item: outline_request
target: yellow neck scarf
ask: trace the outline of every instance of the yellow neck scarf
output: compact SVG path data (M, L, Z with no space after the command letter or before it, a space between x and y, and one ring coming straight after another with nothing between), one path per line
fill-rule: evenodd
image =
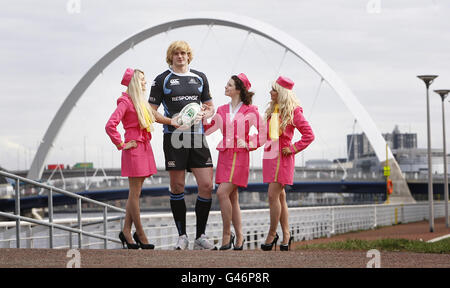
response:
M269 135L270 139L274 140L278 140L279 138L280 133L279 132L279 108L278 104L275 104L274 110L269 121Z
M153 131L153 127L152 125L153 121L152 120L152 116L151 118L149 112L146 108L145 104L141 103L140 106L140 108L144 117L145 125L145 129L146 127L147 132L149 132Z

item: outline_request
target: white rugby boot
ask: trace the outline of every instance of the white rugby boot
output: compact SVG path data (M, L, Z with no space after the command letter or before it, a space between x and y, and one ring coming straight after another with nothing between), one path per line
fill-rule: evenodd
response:
M194 245L194 250L217 250L217 247L216 247L210 242L205 234L202 234L199 238L195 240Z
M186 234L179 236L177 243L175 247L175 250L188 250L189 242L189 241Z

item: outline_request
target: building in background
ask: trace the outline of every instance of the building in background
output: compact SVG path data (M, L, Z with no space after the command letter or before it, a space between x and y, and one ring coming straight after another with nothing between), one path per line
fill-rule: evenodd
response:
M306 161L306 168L311 169L335 169L337 165L330 160L326 159L312 159Z
M417 148L413 149L398 149L393 152L396 159L403 173L410 172L418 172L425 175L428 173L428 152L426 148L422 148L418 149ZM444 174L444 168L443 153L442 149L432 149L432 174ZM447 154L447 163L450 163L450 156ZM450 164L446 167L448 167L447 171L450 171Z
M365 134L363 133L361 134L351 134L347 135L347 142L348 160L352 161L356 159L368 157L375 156L374 151ZM382 135L388 144L391 150L408 149L417 149L417 133L401 133L397 125L396 125L392 133L386 133Z
M396 125L392 133L389 133L383 134L383 136L391 149L391 150L406 149L413 149L417 148L417 133L401 133L397 125Z
M427 148L417 148L417 133L401 133L397 125L396 125L392 133L385 133L383 136L390 148L403 173L413 173L426 174L428 170ZM382 169L378 160L366 136L363 132L362 134L351 134L347 135L347 148L349 161L353 162L353 170L365 172L376 171ZM444 174L443 159L443 153L442 149L432 149L432 174ZM450 157L447 154L448 163L450 163ZM447 170L450 171L450 164Z
M363 134L353 134L347 135L347 148L348 160L351 161L361 158L374 155L374 151L372 147L369 142L368 138L366 137L365 133L361 133Z

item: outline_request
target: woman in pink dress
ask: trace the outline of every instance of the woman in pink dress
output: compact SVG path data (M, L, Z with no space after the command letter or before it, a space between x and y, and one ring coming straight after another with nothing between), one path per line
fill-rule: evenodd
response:
M151 108L149 104L144 97L146 86L145 76L142 71L128 68L123 77L121 84L127 87L127 91L122 93L122 95L117 101L117 107L107 122L105 129L111 140L116 146L118 150L122 150L121 167L121 176L129 178L129 194L126 206L126 215L123 229L118 236L125 248L124 242L129 249L154 249L154 245L149 243L142 226L140 218L140 214L139 199L143 183L145 178L157 173L154 157L150 141L152 137L151 132L153 129L152 125L156 120L161 123L170 121ZM125 130L124 141L116 128L121 121ZM131 230L133 222L136 230L133 237L137 244L133 243L131 235Z
M249 171L249 151L253 151L261 145L257 135L249 136L250 128L254 125L259 132L260 117L257 107L251 104L254 93L248 91L251 85L245 74L232 75L225 88L225 95L231 98L231 102L222 106L218 107L217 111L210 124L204 123L205 134L208 135L219 129L220 129L224 137L217 147L219 153L215 181L219 186L217 192L221 209L223 224L223 232L222 245L219 250L229 250L233 244L235 250L242 250L244 242L242 230L240 209L238 197L238 187L247 187ZM231 221L233 224L236 235L236 243L234 243L235 236L231 231Z
M268 193L270 212L270 229L266 239L265 243L260 245L262 250L272 250L272 247L278 242L279 237L276 232L279 221L283 232L283 239L280 245L280 250L289 250L291 242L293 238L290 234L288 222L288 209L286 201L285 185L292 185L295 168L295 155L306 148L314 139L313 131L303 115L303 110L298 101L293 90L294 82L289 78L280 76L273 84L270 92L271 96L271 102L265 113L265 118L267 122L267 141L264 148L263 169L263 183L269 183ZM293 144L291 142L296 128L302 134L301 139Z

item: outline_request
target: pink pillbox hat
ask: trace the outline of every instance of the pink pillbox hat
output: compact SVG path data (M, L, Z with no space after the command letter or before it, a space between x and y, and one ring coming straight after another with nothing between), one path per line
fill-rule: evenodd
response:
M130 68L127 68L124 74L122 79L121 84L127 87L128 87L129 84L133 76L134 70Z
M249 90L251 88L251 84L247 77L244 73L241 73L236 76L243 82L243 83L247 90Z
M277 83L283 87L289 90L292 90L294 83L290 78L282 76L279 76L276 82Z

